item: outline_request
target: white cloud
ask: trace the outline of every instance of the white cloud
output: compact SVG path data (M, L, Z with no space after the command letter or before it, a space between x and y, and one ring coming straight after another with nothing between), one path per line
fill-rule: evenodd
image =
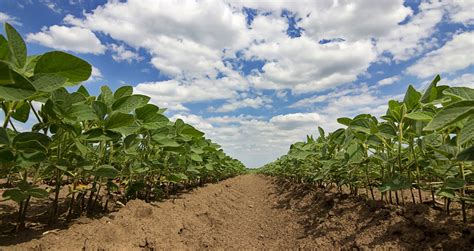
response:
M474 52L474 32L466 32L464 33L454 35L452 40L447 42L443 47L428 53L414 64L407 69L407 73L423 78L432 77L439 73L451 73L468 67L474 64L474 57L472 56Z
M173 110L188 110L184 104L187 103L208 101L217 100L230 99L238 97L238 91L245 91L248 87L248 83L243 77L238 74L234 74L229 76L217 79L200 78L187 81L170 80L166 81L140 83L135 88L136 92L150 96L152 101L158 105Z
M465 87L474 88L474 73L467 73L452 79L442 79L439 84L442 85L447 85L457 87Z
M131 63L134 61L141 61L143 58L137 53L127 49L124 45L110 44L109 43L108 47L113 53L112 57L115 61L120 62L125 61L129 63Z
M216 109L215 108L215 112L229 112L234 111L238 109L245 108L253 108L255 109L263 107L271 107L272 99L268 97L264 96L257 96L259 97L251 98L245 98L241 99L231 100L224 104L220 107Z
M256 57L256 58L269 61L263 67L263 73L257 73L249 79L257 88L272 89L282 89L289 88L294 92L298 93L323 90L338 85L352 82L357 79L358 75L366 71L372 61L377 57L370 41L346 42L319 44L318 42L306 37L300 37L293 39L287 38L281 41L277 41L270 43L264 43L252 46L245 53L248 58Z
M48 28L43 26L41 32L35 33L31 33L27 35L27 41L38 43L44 46L56 49L82 53L103 54L106 48L95 35L91 30L79 27L71 27L54 25Z
M444 12L443 5L439 3L422 2L419 7L420 11L417 15L412 16L406 24L398 26L388 30L388 34L381 37L376 42L378 50L380 50L380 53L387 51L393 55L394 60L399 61L407 60L424 52L436 46L437 40L430 38L435 31L436 25L442 20Z
M21 26L22 24L16 20L18 19L16 18L11 16L6 13L2 12L0 12L0 23L10 23L12 25L16 25Z
M450 13L450 18L452 22L461 23L465 25L470 25L474 24L474 1L470 0L450 0L449 3L448 9Z
M391 85L401 80L400 76L391 76L393 77L386 78L379 81L378 84L380 86L384 86Z
M89 82L95 82L103 79L103 76L101 70L94 66L92 66L92 70L90 78L86 81Z

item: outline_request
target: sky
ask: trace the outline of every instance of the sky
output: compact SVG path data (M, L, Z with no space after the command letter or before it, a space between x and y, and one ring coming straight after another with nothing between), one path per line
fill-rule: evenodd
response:
M153 103L169 110L165 113L172 119L181 118L206 133L207 137L220 144L226 153L240 160L248 167L259 167L285 154L292 143L305 140L306 135L318 135L317 126L324 127L328 132L339 128L336 119L344 116L351 117L361 113L370 113L378 117L386 112L388 99L401 99L409 83L422 90L437 73L441 74L443 84L474 87L474 0L456 1L346 0L256 1L219 0L205 1L147 0L0 0L0 23L9 22L26 38L30 55L53 50L66 51L85 59L93 65L92 77L84 84L94 94L98 94L101 85L109 85L113 90L123 85L133 85L135 92L150 96Z

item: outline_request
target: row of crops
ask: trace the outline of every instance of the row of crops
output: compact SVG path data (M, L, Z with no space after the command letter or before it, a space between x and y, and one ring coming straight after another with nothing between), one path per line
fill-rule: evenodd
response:
M6 38L0 34L0 101L4 115L0 135L0 184L8 188L3 194L3 200L12 200L18 203L18 229L23 228L31 197L50 201L49 216L51 223L58 219L58 207L60 190L68 186L68 217L75 213L93 213L98 200L107 199L113 194L119 194L125 200L138 197L148 200L159 198L171 189L214 181L237 175L245 171L242 163L226 155L219 146L204 137L204 133L179 119L173 122L163 115L164 109L151 104L149 96L133 94L132 86L123 86L114 91L103 85L99 96L92 96L83 85L73 92L70 87L87 80L91 74L91 65L75 56L59 51L48 52L41 55L27 56L26 46L22 38L12 26L5 24Z
M435 203L438 197L444 198L445 208L449 214L451 202L460 202L464 223L473 211L468 209L474 202L474 89L463 87L451 87L437 84L441 77L437 76L422 94L410 85L402 101L390 100L386 114L379 119L369 114L361 114L351 118L344 117L336 119L343 127L327 134L319 127L319 136L315 139L308 135L306 142L297 142L291 145L289 152L276 161L264 166L260 171L266 174L285 177L294 181L326 186L336 186L340 189L344 187L348 188L352 194L357 194L358 189L365 189L367 195L375 199L374 191L382 192L382 198L390 203L405 203L404 192L409 193L414 203L424 203L422 193L431 193L431 202Z

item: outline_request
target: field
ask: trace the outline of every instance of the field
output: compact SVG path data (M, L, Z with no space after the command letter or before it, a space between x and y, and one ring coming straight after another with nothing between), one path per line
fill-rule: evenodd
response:
M4 250L24 249L45 250L43 249L104 250L202 249L300 249L369 248L421 250L433 249L472 250L474 243L474 223L462 224L460 208L454 209L449 218L441 211L426 205L410 204L404 207L387 205L379 201L366 200L364 196L351 197L346 193L333 190L321 190L302 185L297 185L278 179L255 174L248 174L175 195L165 201L148 203L140 200L131 200L125 207L97 219L79 218L66 225L38 232L31 230L15 235L1 236L0 242L7 245Z
M246 169L243 163L226 154L220 145L207 138L204 132L180 119L170 119L165 114L166 109L153 104L151 97L135 93L133 86L122 86L114 90L105 84L96 96L81 84L92 76L92 65L80 58L62 51L53 51L38 55L28 55L25 42L12 25L5 24L5 37L0 34L0 99L3 115L0 139L0 250L68 250L265 249L293 249L474 250L474 88L439 85L441 78L438 74L422 92L409 85L402 100L388 100L386 115L378 117L368 114L337 118L340 128L328 133L318 126L318 137L308 135L305 141L293 143L286 154L256 170Z

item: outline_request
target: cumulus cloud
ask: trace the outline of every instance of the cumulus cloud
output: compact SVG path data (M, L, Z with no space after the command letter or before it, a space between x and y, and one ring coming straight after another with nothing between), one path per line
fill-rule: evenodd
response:
M399 81L400 81L400 76L394 76L390 77L380 80L378 83L379 86L384 86L391 85Z
M115 61L120 62L125 61L129 63L131 63L134 61L141 61L143 58L137 53L127 49L124 45L110 44L109 43L108 47L113 53L112 57Z
M234 111L243 108L252 108L256 109L258 108L265 107L270 108L271 106L272 100L270 97L262 96L257 96L259 97L251 98L245 98L241 99L231 100L224 104L220 107L214 110L216 112L223 112L221 113Z
M18 20L17 22L17 18L14 17L7 14L8 13L0 12L0 23L10 23L12 25L16 25L21 26L21 24Z
M27 34L27 41L38 43L44 46L60 50L65 50L80 53L85 53L100 54L104 53L106 48L91 30L79 27L71 27L55 25L49 27L43 27L41 32Z
M474 51L474 32L466 32L454 35L451 41L449 41L442 47L428 53L414 64L407 69L407 73L423 78L432 77L439 73L445 73L454 72L468 67L474 64L474 58L472 54Z

